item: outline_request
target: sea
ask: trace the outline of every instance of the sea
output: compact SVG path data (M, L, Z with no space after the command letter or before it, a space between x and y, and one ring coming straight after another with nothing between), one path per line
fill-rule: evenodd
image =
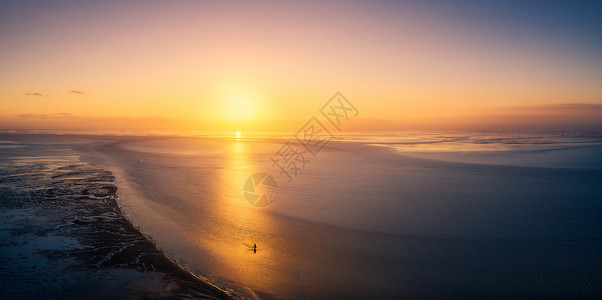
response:
M293 299L502 298L599 298L602 292L602 133L586 132L347 132L312 148L289 133L195 134L163 134L10 132L0 133L0 237L0 291L15 298L43 295L53 298L86 296L111 297ZM259 205L251 195L265 193L258 179L270 177L269 197ZM154 259L140 259L151 254Z

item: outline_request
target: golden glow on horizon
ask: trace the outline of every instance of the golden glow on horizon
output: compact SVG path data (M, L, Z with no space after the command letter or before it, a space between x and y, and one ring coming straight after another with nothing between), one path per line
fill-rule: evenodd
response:
M41 16L15 21L0 32L4 47L0 50L0 128L42 128L182 130L265 131L295 130L337 91L341 91L360 111L360 117L365 119L358 129L373 128L376 123L394 122L420 124L464 122L464 115L482 115L498 108L566 104L602 104L601 63L576 51L522 42L510 36L499 35L452 18L443 18L430 12L412 8L389 8L380 4L320 3L310 5L282 1L268 5L242 2L235 5L224 2L209 4L195 2L170 5L159 3L138 7L133 15L117 6L100 13L95 9L84 10L77 19L58 8Z

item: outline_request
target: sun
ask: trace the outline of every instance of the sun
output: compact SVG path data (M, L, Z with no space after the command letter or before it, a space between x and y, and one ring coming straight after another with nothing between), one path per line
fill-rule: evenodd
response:
M243 122L248 121L254 119L256 115L255 106L252 100L245 97L237 96L235 97L230 97L224 101L223 111L224 119L231 122Z
M240 139L242 136L241 132L239 131L238 130L235 134L237 139Z

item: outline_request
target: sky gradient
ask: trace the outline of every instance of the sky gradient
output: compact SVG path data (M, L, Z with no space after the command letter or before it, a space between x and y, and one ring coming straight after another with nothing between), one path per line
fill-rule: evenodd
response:
M40 1L2 1L0 10L0 128L105 129L281 131L297 128L337 91L341 92L360 110L360 118L349 125L351 130L456 129L492 130L505 129L602 129L602 4L598 1L506 1L502 4L491 1L372 1L305 1L301 2L263 1L250 3L241 1Z

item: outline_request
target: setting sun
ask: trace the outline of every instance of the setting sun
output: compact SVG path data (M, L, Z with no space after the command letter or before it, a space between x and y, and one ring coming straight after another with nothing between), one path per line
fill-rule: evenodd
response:
M246 97L237 96L226 99L223 106L223 116L225 120L232 122L239 122L250 121L256 117L256 109L254 104L250 99Z

